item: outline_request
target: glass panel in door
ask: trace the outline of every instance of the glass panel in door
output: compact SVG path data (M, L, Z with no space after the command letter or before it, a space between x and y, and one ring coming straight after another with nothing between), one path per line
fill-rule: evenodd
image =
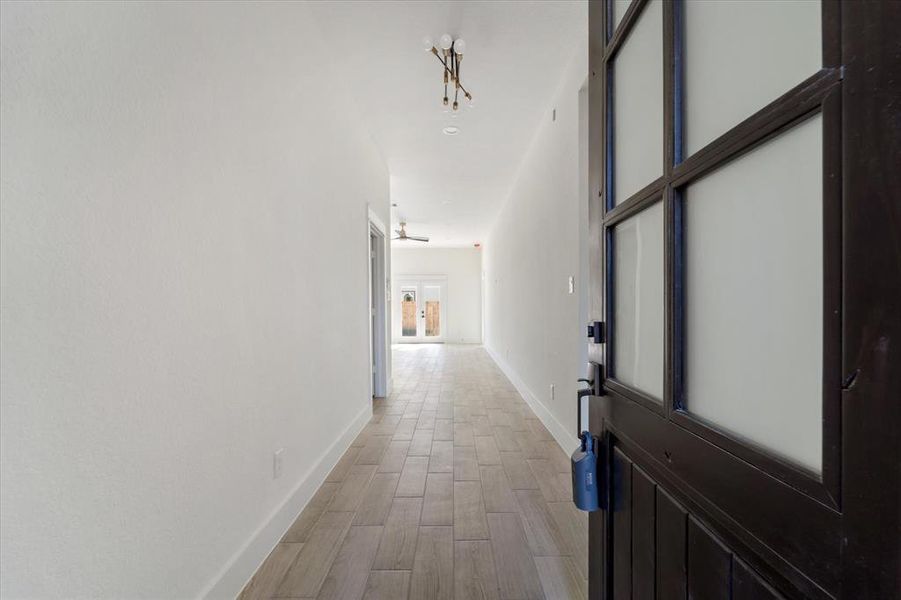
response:
M816 115L706 176L688 185L684 192L685 236L685 374L684 391L687 410L716 426L819 474L822 467L823 253L822 116Z
M401 316L402 328L401 335L404 337L409 337L413 338L417 337L418 323L419 321L417 311L417 290L415 286L401 288Z
M613 378L647 394L658 400L663 400L664 350L664 253L663 202L657 202L636 215L621 222L613 229L614 249L614 315Z
M613 199L616 204L620 204L663 175L663 49L662 34L663 6L661 0L652 0L642 13L624 45L615 58L614 79L614 148Z
M441 336L441 289L439 285L435 285L423 284L423 301L424 305L421 312L424 319L424 334L426 338L435 338Z

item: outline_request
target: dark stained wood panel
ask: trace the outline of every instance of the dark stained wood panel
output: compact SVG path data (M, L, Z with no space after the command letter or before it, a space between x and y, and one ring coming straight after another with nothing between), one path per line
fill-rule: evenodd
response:
M613 448L613 468L614 488L612 522L614 532L612 547L612 595L613 599L640 600L784 600L776 588L739 557L707 524L702 522L685 508L663 487L618 447Z
M777 593L740 559L735 558L733 562L732 600L781 600L784 598Z
M705 523L688 510L668 491L617 446L613 447L613 468L614 488L612 522L614 533L612 545L612 595L613 599L642 600L784 600L773 583L768 581L752 568Z
M722 600L730 598L732 570L732 553L712 534L693 518L689 518L688 531L687 571L688 577L688 596L690 600Z
M613 600L631 600L631 587L632 558L631 553L632 542L631 538L632 530L632 462L620 451L615 448L613 460L613 474L615 495L613 501L614 505L613 526Z
M898 132L901 79L898 75L898 33L901 29L901 2L841 2L842 59L845 72L842 95L843 151L842 179L845 195L842 222L844 248L843 343L842 376L844 381L841 428L843 443L842 481L844 489L841 586L858 598L901 598L901 546L898 542L901 525L901 444L897 443L901 424L901 312L901 201L901 183L898 176L899 153Z
M655 537L656 516L655 501L656 484L639 469L633 465L632 474L632 600L655 600L655 562L656 558Z
M687 512L658 486L656 496L656 565L657 599L662 600L685 600L687 591L686 556L687 530Z

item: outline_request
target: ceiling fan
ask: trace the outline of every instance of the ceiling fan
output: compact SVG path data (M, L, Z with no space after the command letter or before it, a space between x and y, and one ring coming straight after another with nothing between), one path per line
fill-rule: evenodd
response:
M403 241L408 240L423 242L428 242L430 238L426 237L408 235L405 230L406 222L402 221L400 223L400 229L395 231L399 236L391 239L395 240L399 240Z

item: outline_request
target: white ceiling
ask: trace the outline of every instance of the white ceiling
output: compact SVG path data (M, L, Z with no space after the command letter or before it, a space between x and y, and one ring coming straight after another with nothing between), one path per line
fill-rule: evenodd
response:
M567 64L587 38L587 2L557 0L542 2L322 2L312 6L330 50L329 62L347 82L364 122L389 165L394 224L406 218L408 234L431 236L430 246L468 246L483 239L508 192L539 121L549 112L551 100ZM427 35L436 40L443 32L465 39L468 47L461 66L461 80L473 96L473 109L464 101L456 118L442 106L443 89L441 64L422 48L421 39ZM452 123L459 126L462 133L453 137L442 134L442 127Z

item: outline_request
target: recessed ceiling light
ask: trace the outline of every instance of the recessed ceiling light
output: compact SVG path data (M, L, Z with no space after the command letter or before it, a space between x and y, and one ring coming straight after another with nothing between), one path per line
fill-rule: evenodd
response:
M460 133L460 128L454 125L450 125L443 128L442 132L446 135L454 136Z

